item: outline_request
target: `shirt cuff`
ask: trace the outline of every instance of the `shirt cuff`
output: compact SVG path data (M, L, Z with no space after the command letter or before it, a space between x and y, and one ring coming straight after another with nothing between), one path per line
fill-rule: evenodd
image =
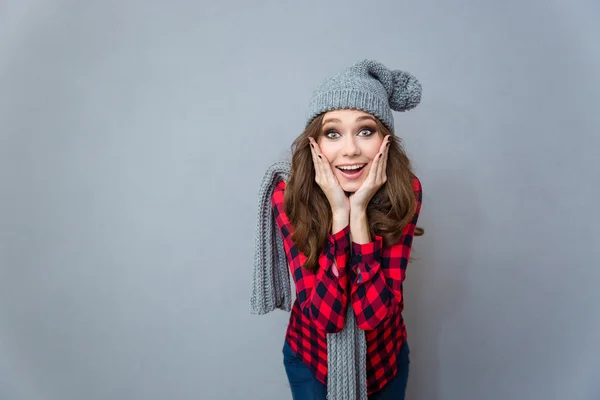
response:
M374 240L371 242L363 244L359 244L352 242L352 268L353 282L358 283L363 283L369 281L378 272L380 265L381 253L383 245L383 237L376 234Z
M327 244L329 247L329 249L333 249L333 256L340 256L348 253L350 246L350 224L349 224L341 230L333 234L328 234L328 240Z
M383 247L383 237L376 234L374 240L368 243L362 244L358 244L352 241L352 251L355 256L359 258L363 262L369 264L375 260L379 260L382 247Z

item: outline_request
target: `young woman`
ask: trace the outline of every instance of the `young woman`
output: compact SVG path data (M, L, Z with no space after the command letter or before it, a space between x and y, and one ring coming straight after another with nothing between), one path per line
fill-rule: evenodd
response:
M285 252L285 260L294 281L296 293L283 347L283 359L293 398L297 400L326 399L403 399L407 385L409 358L406 329L403 318L403 282L414 236L424 232L416 226L421 206L421 186L395 133L392 110L405 111L415 107L421 100L421 84L407 72L389 70L377 61L363 60L328 78L317 88L309 105L309 114L304 132L293 142L291 164L269 193L273 218Z

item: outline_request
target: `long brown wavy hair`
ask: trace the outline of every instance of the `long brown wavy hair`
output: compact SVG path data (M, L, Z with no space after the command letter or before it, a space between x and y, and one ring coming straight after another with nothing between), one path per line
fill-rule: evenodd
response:
M315 171L310 148L309 136L318 142L322 129L323 113L314 119L304 131L291 145L292 159L291 173L287 183L284 195L284 210L294 228L292 239L297 248L307 257L304 267L311 270L316 270L318 266L318 258L321 250L325 244L332 224L332 212L327 198L315 180ZM391 143L388 151L387 170L387 180L370 201L367 207L367 215L371 235L382 235L384 248L395 244L400 240L403 229L411 220L416 210L417 202L412 185L413 172L401 139L393 134L379 119L375 118L378 132L384 137L389 134ZM414 236L424 235L424 229L416 227Z

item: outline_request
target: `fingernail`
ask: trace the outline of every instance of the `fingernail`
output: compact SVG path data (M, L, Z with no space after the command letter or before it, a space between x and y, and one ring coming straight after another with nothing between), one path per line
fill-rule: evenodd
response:
M319 158L322 158L321 155L318 155Z
M389 140L386 145L386 147L389 147L390 143Z

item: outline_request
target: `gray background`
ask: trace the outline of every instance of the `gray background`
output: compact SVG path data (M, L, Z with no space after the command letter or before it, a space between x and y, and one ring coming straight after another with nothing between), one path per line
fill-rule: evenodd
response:
M600 4L596 1L380 1L210 2L3 0L0 11L0 398L9 400L184 399L290 399L280 354L288 315L280 311L259 317L250 315L248 303L253 254L257 188L265 168L284 152L301 129L310 92L323 77L360 59L372 58L416 74L424 85L423 103L413 112L396 116L396 125L425 189L421 224L427 235L416 240L406 286L406 317L412 354L409 400L600 399L599 225L596 203L599 197L600 65Z

